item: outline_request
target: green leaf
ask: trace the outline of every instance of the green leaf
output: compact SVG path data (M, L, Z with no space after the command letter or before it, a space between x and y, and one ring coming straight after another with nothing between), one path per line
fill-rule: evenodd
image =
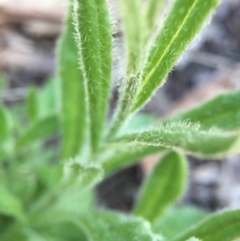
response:
M11 135L11 123L10 123L11 121L9 117L9 113L8 113L6 108L2 105L0 105L0 143L2 143L3 141L3 143L9 139Z
M60 166L53 168L46 168L40 169L39 175L43 183L47 190L52 190L49 192L44 192L42 196L36 201L31 209L30 221L38 225L43 225L47 224L51 225L55 222L62 221L66 221L64 216L69 213L75 214L79 214L84 211L88 210L93 203L93 192L92 187L98 183L102 179L103 171L100 167L93 165L77 163L77 159L75 160L69 160L64 166Z
M13 124L11 116L7 109L2 105L0 103L0 161L2 158L6 158L7 154L11 152L12 148L13 139L11 133L13 129Z
M67 222L63 222L61 223L54 224L47 226L39 227L37 228L37 232L33 233L32 232L28 232L29 237L29 241L47 241L77 241L75 240L84 241L88 241L87 237L85 235L81 229L81 228L74 224L75 223Z
M175 238L171 239L171 241L184 241L190 238L191 237L195 237L205 241L231 241L236 239L240 237L240 210L230 210L223 212L214 214L193 227L190 227L187 231Z
M127 75L132 74L136 74L139 69L140 65L142 61L143 43L144 38L143 19L141 0L134 0L130 1L126 0L121 0L121 10L123 21L124 34L127 59L127 67L126 73Z
M168 1L166 0L150 0L146 2L146 26L148 30L149 34L152 34L155 28L156 27L160 16L162 17L164 16L163 13L166 7L167 4L168 6Z
M76 214L80 214L80 212L88 210L93 203L93 196L92 189L103 177L103 172L102 168L98 167L98 166L86 165L74 162L69 162L65 166L63 171L62 188L58 191L60 191L59 196L57 201L50 210L50 214L53 210L57 214L63 212L68 212Z
M33 86L28 89L27 104L29 118L31 121L35 121L38 118L39 112L38 97L35 87L34 88Z
M115 140L114 144L127 144L134 143L140 146L155 146L167 148L174 150L180 150L186 153L201 157L214 158L218 157L222 157L231 154L236 154L240 152L240 139L238 133L229 133L212 130L206 131L201 129L199 125L194 125L190 123L186 122L170 122L161 126L143 132L132 134L126 135Z
M43 227L45 228L53 225L57 225L57 223L63 223L61 222L71 221L71 216L76 215L80 215L85 212L91 209L94 204L95 200L95 194L92 189L87 188L81 189L79 182L78 185L68 186L62 186L53 192L44 193L40 197L32 206L29 213L29 219L34 227Z
M107 134L107 139L110 140L112 139L119 134L119 132L124 125L130 119L131 115L129 115L134 97L135 96L138 85L138 78L140 78L136 75L130 75L132 76L127 76L124 81L125 81L122 92L121 93L116 109L112 118L111 123L109 130Z
M186 241L201 241L201 240L194 237L191 238Z
M26 230L25 233L26 239L25 237L26 241L45 241L46 239L46 237L45 237L37 232L36 232L32 230ZM53 241L55 240L48 237L47 241L48 240L49 241Z
M14 240L23 241L28 241L26 236L22 233L23 229L21 227L24 225L19 225L19 222L18 222L13 223L9 225L11 227L7 227L7 231L6 228L2 234L2 231L0 235L1 241L16 241Z
M55 232L60 233L62 232L56 228L60 226L58 225L63 225L67 223L71 225L75 225L75 228L78 228L83 231L83 232L87 238L87 240L100 241L124 240L129 241L135 240L140 241L160 241L160 236L153 234L148 223L142 219L134 217L128 216L123 215L107 211L101 211L89 210L79 214L70 212L64 213L65 212L56 213L57 216L52 215L52 218L49 218L40 224L34 224L35 229L44 231L51 230L54 226L56 227Z
M61 164L57 165L45 165L47 164L43 162L38 164L40 165L35 170L37 175L36 175L38 179L38 185L40 186L44 186L46 190L47 189L49 190L58 188L60 184L63 174L63 167ZM42 184L39 184L40 183Z
M132 102L136 93L138 86L140 83L138 80L138 73L143 61L143 55L145 48L144 43L145 31L143 17L142 4L141 0L121 0L121 10L123 22L126 58L126 66L125 77L123 81L122 85L120 89L120 94L118 102L117 107L114 113L110 129L108 133L108 138L112 138L116 135L129 114Z
M226 131L231 131L240 130L240 91L233 92L223 93L214 98L199 106L181 113L169 118L167 121L179 121L188 120L193 123L198 123L201 125L201 129L207 130L213 127Z
M59 121L58 116L54 115L53 115L46 117L36 122L18 138L15 145L16 150L18 150L22 148L27 148L28 146L37 142L41 142L54 135L59 131Z
M78 189L85 188L92 186L101 180L103 176L103 171L99 166L93 165L86 165L79 163L75 161L68 161L68 163L64 166L63 181L65 184L77 187Z
M133 118L128 122L126 126L125 125L121 131L121 134L128 134L130 133L144 130L150 127L156 120L159 121L156 115L148 113L139 113L135 116L133 116Z
M40 91L38 95L39 99L39 112L41 117L44 117L49 115L53 113L59 113L60 104L59 85L59 80L53 79L55 78L50 78Z
M157 146L144 146L134 142L132 143L122 143L108 144L101 149L97 155L96 153L95 160L102 164L104 169L106 173L109 173L126 167L133 164L139 160L139 159L151 154L160 152L164 150L164 148Z
M142 217L153 223L161 216L165 213L168 208L182 195L185 190L187 179L187 163L184 157L178 153L174 152L170 152L163 157L157 164L154 168L152 172L149 176L145 181L139 197L134 210L134 214Z
M144 104L151 96L157 88L158 86L162 84L175 63L184 50L202 26L206 18L210 13L218 4L220 0L211 0L207 1L197 0L176 0L160 32L157 36L151 48L140 79L141 83L135 102L132 107L132 112L133 112Z
M10 215L22 221L26 220L25 219L25 217L23 211L21 202L13 195L10 193L4 185L1 179L0 188L0 212L1 214Z
M78 50L75 39L74 34L75 32L73 24L72 13L72 4L69 8L69 13L65 25L65 29L60 40L58 48L58 68L60 83L61 102L62 120L63 125L62 150L62 159L67 159L67 158L76 156L80 151L84 144L86 137L88 113L87 112L87 100L85 88L85 83L83 73L79 69L79 65L78 61L79 59Z
M86 232L91 240L102 241L108 241L119 240L130 241L134 240L141 241L159 241L160 237L153 234L148 223L142 219L128 216L121 215L116 213L103 211L95 211L93 212L89 212L79 218L84 224Z
M4 183L8 191L17 199L23 203L28 205L30 201L31 202L36 190L36 184L37 180L35 173L33 169L30 165L28 166L25 165L21 163L21 160L17 159L17 161L13 163L13 160L9 158L6 158L5 161L0 169L0 181ZM6 164L12 167L10 168L6 168Z
M156 221L153 226L153 231L156 233L161 233L167 240L171 240L172 239L192 226L195 225L201 221L207 216L207 212L197 208L189 206L185 206L187 207L178 207L174 208L168 212L162 217L156 220Z
M87 96L87 103L84 104L89 106L90 135L91 151L96 151L102 139L107 113L111 82L112 56L112 45L111 24L110 24L108 8L106 0L89 0L87 1L75 0L74 17L76 36L79 58L79 66L84 78L86 84Z

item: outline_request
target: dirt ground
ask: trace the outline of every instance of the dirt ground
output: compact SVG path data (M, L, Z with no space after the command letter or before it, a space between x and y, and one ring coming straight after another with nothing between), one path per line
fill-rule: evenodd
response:
M224 0L215 13L211 23L206 26L197 38L193 42L169 76L167 82L146 106L144 110L148 112L155 112L162 118L202 101L224 91L240 88L240 0ZM23 100L26 96L28 84L34 84L39 87L55 73L55 48L57 40L62 28L62 24L66 9L66 1L54 0L0 0L0 75L7 79L7 87L0 95L1 101L12 104ZM240 156L232 156L224 160L210 161L189 157L190 168L188 189L182 202L197 205L210 210L214 210L224 207L240 207ZM151 168L154 156L142 161L141 165L134 166L118 173L102 183L98 188L99 200L100 205L128 212L131 209L144 176ZM120 29L115 29L113 35L115 39L115 45L114 78L121 78L121 66L119 54L122 49L122 35ZM111 15L117 14L114 18L118 18L116 9ZM111 4L115 4L114 0L110 0ZM115 97L117 92L114 89Z

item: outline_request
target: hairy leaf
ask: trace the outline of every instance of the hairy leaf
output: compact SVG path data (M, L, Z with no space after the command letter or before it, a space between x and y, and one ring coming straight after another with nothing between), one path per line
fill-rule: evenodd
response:
M52 225L56 222L61 221L66 221L64 216L68 213L80 214L82 212L87 210L93 203L93 196L92 187L98 183L101 179L103 175L103 170L99 167L86 164L76 163L77 159L68 161L68 163L63 166L52 168L42 168L39 170L39 174L44 185L48 187L51 192L45 193L47 195L42 195L34 204L31 210L30 220L40 226L45 225ZM50 218L55 216L55 219Z
M162 217L156 220L156 221L153 226L153 230L155 233L159 233L163 235L167 240L170 240L186 230L190 227L197 224L205 218L207 217L207 212L197 208L189 206L184 206L186 207L178 207L174 208L168 212Z
M84 78L84 74L79 69L79 61L78 49L75 40L74 34L75 32L73 24L72 13L72 7L70 4L68 16L65 25L65 29L60 40L58 48L58 54L59 58L58 63L58 68L60 83L62 120L63 124L62 151L62 158L65 159L76 156L80 151L84 144L87 134L87 118L88 120L87 105L86 86Z
M160 32L157 36L150 50L148 58L146 59L145 66L142 73L141 80L141 85L138 91L137 97L132 109L134 111L143 105L147 101L157 88L158 86L162 84L171 69L183 51L202 26L206 18L212 10L216 7L220 0L211 0L207 1L197 0L176 0Z
M163 13L166 7L168 0L150 0L146 2L146 26L149 32L149 34L152 34L156 26L160 16L163 17Z
M112 139L119 134L119 132L126 122L130 119L131 115L129 115L134 97L135 96L138 85L138 81L139 77L138 75L133 75L125 77L123 89L119 98L118 104L116 108L116 110L112 118L111 124L110 128L108 132L107 139L110 140Z
M229 131L240 130L240 91L234 91L236 92L223 93L203 104L190 110L184 112L176 115L172 117L170 117L170 121L179 121L188 120L194 123L200 123L202 129L206 130L212 128L212 127L220 129L225 131Z
M229 210L231 211L220 212L222 213L217 213L211 216L198 224L194 226L189 228L187 231L175 238L171 239L171 241L184 241L189 238L191 237L195 237L205 241L231 241L236 239L240 237L240 210Z
M56 215L53 214L52 219L48 217L45 221L34 225L37 230L49 230L53 225L53 223L56 227L60 224L63 224L67 222L73 224L85 233L87 240L100 241L124 240L128 241L132 240L145 241L160 241L160 236L153 234L148 223L142 219L134 217L131 217L107 211L101 211L89 210L79 214L72 212L67 212L55 213Z
M15 145L16 149L18 150L22 148L26 148L29 147L27 146L36 142L41 142L57 133L59 130L59 121L58 116L54 115L53 115L46 117L36 122L18 138Z
M154 145L150 146L144 145L146 146L140 145L137 143L121 143L123 144L118 143L116 144L109 144L102 148L98 154L96 155L95 159L102 164L104 169L106 173L109 173L128 166L135 163L137 161L141 158L146 156L150 154L157 153L163 151L164 149L163 147L155 146Z
M60 197L60 199L54 199L58 202L53 203L49 206L42 212L36 216L31 217L32 226L37 230L47 230L54 225L57 226L66 222L69 222L76 225L84 231L89 240L105 241L109 240L119 240L158 241L160 236L153 234L148 223L140 218L131 217L111 212L101 211L97 211L87 208L83 210L78 207L79 205L81 208L82 203L81 199L77 201L74 205L69 205L66 203L60 200L64 197Z
M142 64L143 60L143 55L145 48L144 43L144 39L145 31L143 17L142 4L141 0L121 0L121 10L123 21L124 37L125 41L126 63L126 69L125 76L126 76L123 80L122 86L120 88L120 95L117 107L115 113L114 113L111 127L109 131L109 137L112 137L117 134L120 128L126 119L129 113L131 106L133 100L137 90L139 83L138 72Z
M87 99L88 103L83 103L89 107L90 134L90 138L92 151L95 151L98 147L103 134L103 128L105 125L105 121L107 113L109 94L111 85L112 53L111 54L112 46L111 28L106 0L91 0L85 1L75 0L74 17L76 36L79 58L79 66L87 86Z
M127 75L130 74L136 74L139 69L142 60L143 44L144 31L143 26L143 18L141 6L141 1L139 0L134 0L130 1L126 0L121 0L121 10L123 17L123 21L125 41L127 60L127 72L126 70Z
M175 152L170 152L163 157L157 164L154 168L152 172L149 176L145 181L141 192L135 207L134 210L134 214L142 217L153 223L161 216L165 213L168 208L180 197L185 190L187 174L187 167L185 157Z
M27 102L28 112L29 118L31 121L35 121L38 117L39 113L39 110L38 97L36 89L32 86L33 87L30 87L28 91Z
M69 163L64 166L64 169L63 180L65 184L69 184L73 187L77 187L78 189L85 188L92 186L98 182L102 178L103 174L103 170L98 166L84 165L75 161L69 161Z
M145 221L139 218L129 217L115 213L100 211L95 211L93 212L89 212L84 215L80 217L81 220L84 224L86 228L86 232L91 240L101 241L124 240L128 241L132 240L143 241L159 241L160 237L156 236L151 232L150 227Z
M209 131L201 130L200 126L191 124L186 122L172 122L143 132L132 134L126 135L118 139L114 142L121 144L128 144L132 143L141 146L156 146L168 148L175 150L180 150L190 154L202 157L207 157L212 158L224 156L228 154L234 154L239 153L240 149L240 142L239 135L234 133L227 133L218 131L210 130Z

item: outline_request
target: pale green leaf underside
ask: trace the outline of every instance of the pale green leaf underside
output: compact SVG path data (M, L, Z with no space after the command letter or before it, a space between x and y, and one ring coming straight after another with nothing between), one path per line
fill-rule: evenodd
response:
M137 143L116 143L114 144L109 144L102 148L99 153L95 157L98 162L102 164L104 169L106 173L109 173L120 169L128 166L135 163L136 162L141 158L151 154L160 152L165 149L162 147L151 145L153 146L148 146L146 145L144 146Z
M151 174L145 179L144 185L140 194L138 200L134 209L134 214L142 217L153 223L161 216L165 213L168 208L182 195L185 190L187 173L187 163L185 159L181 154L174 152L170 152L163 157L155 166Z
M143 105L147 101L157 88L160 84L161 85L183 51L199 30L203 24L206 18L210 13L218 4L220 0L210 0L206 1L198 0L176 0L160 32L157 36L151 48L142 73L141 80L141 85L138 91L137 97L132 109L134 111Z
M65 25L65 29L60 40L58 48L58 68L60 83L61 103L62 127L63 131L62 136L62 159L66 159L70 157L73 157L78 154L83 146L86 136L87 128L87 113L86 96L84 82L84 78L83 73L79 70L78 55L78 50L75 41L74 35L75 31L73 25L72 13L72 9L73 8L69 7L69 11L67 19Z
M163 235L164 236L166 240L170 240L186 230L190 227L197 224L198 223L207 217L207 212L197 208L189 206L184 206L182 207L176 207L171 210L164 215L164 216L159 219L157 219L153 226L153 230L155 233L159 233Z
M211 216L195 226L191 227L191 228L181 235L173 239L170 240L173 241L184 241L191 237L195 237L205 241L231 241L236 239L240 237L240 210L229 210L231 211L227 211L220 213L215 214Z
M202 157L206 157L213 158L224 156L228 154L236 154L240 152L240 142L239 135L234 133L226 133L218 131L210 130L209 131L201 130L200 126L194 125L190 123L184 122L171 122L164 125L160 125L159 127L151 129L150 130L134 134L130 134L122 137L116 140L116 143L123 144L128 144L132 143L141 146L156 146L168 148L175 150L180 150L190 154Z
M88 101L83 104L88 105L89 111L90 133L90 142L92 151L95 151L98 147L101 141L105 124L107 113L108 102L111 83L112 55L112 39L108 8L106 0L87 0L89 1L74 0L75 5L73 14L74 18L76 37L76 42L78 49L80 70L83 74L86 86L87 100Z
M128 134L137 132L145 130L149 128L154 124L156 120L158 120L156 115L155 114L143 113L138 113L137 115L133 116L128 123L127 122L125 127L124 125L120 133L121 135L124 134Z
M236 92L223 93L205 103L194 108L181 113L174 115L176 116L170 117L167 121L180 121L187 120L193 123L198 123L201 125L201 129L205 129L206 130L213 127L226 131L231 131L240 130L240 91L234 91Z

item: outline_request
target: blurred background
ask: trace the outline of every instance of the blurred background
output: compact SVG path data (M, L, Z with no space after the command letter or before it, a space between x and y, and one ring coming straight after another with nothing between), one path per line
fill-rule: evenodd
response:
M192 106L221 92L240 88L240 0L224 0L215 13L211 23L208 23L181 58L178 64L171 73L166 84L156 94L146 106L143 112L147 115L155 114L159 118L163 118L176 112ZM55 49L57 41L62 29L62 25L67 6L67 0L0 0L0 98L2 102L11 107L23 103L26 98L29 85L33 85L40 89L54 76L56 64L56 53ZM221 160L210 161L189 157L190 168L188 189L181 203L188 203L199 206L212 211L225 207L240 207L240 156L234 156ZM98 188L99 204L105 206L127 212L131 209L140 184L144 176L150 169L157 157L153 156L142 160L139 164L118 173L102 183ZM121 79L122 69L121 61L123 45L122 47L123 38L121 30L121 23L116 5L116 0L110 0L111 13L115 23L113 35L114 39L114 80L116 84ZM117 89L114 85L111 101L113 105L117 98Z

